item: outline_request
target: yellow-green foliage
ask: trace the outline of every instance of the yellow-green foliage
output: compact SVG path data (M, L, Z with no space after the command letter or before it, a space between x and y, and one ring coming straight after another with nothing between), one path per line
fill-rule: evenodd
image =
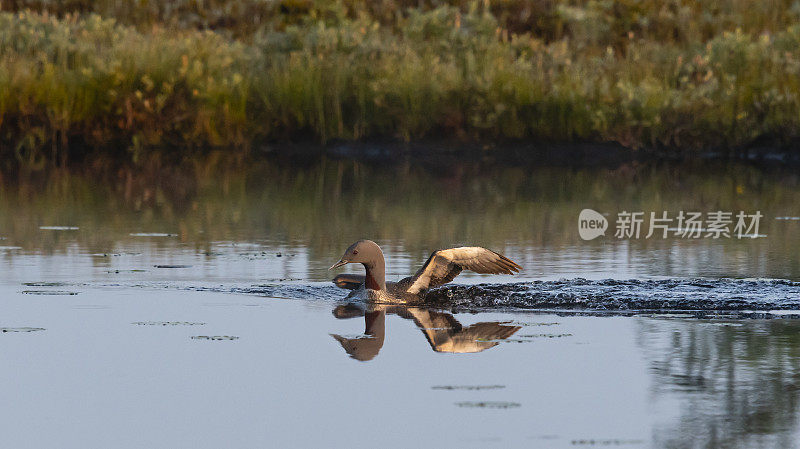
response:
M0 152L31 164L92 149L133 153L133 158L150 149L226 147L246 149L255 141L312 137L318 141L380 137L411 139L446 136L467 139L521 138L566 141L617 141L630 146L674 149L737 148L763 137L789 142L800 134L800 33L797 8L783 1L766 4L730 0L708 4L686 0L591 2L509 0L492 2L426 2L407 10L403 2L319 1L243 2L217 32L207 23L186 21L186 8L201 3L179 0L160 2L119 1L76 2L37 2L33 11L0 14ZM207 2L218 10L205 16L224 17L235 2ZM118 21L92 13L72 14L86 9L120 16ZM262 14L247 22L243 10Z
M103 19L95 15L80 19L71 16L61 19L30 13L0 14L0 78L3 82L0 101L3 136L19 156L35 153L47 141L56 152L65 150L70 138L76 138L92 147L124 142L123 149L162 145L189 147L232 145L241 146L246 143L248 81L242 74L251 66L247 48L208 31L179 36L160 29L144 34L116 25L113 19Z

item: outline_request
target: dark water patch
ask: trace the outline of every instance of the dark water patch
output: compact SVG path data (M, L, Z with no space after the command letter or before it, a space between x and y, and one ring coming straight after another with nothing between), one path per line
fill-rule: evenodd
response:
M79 292L70 291L50 290L25 290L20 293L30 295L53 296L61 296L65 295L70 296L74 296L79 294Z
M464 390L468 391L489 390L503 389L507 387L504 385L439 385L435 386L432 386L431 389L436 390Z
M470 286L452 285L429 291L425 298L428 305L447 307L456 311L480 308L575 309L602 311L741 311L800 310L800 282L784 280L688 279L650 280L600 280L594 281L579 278L567 280L530 282L505 284L482 284Z
M193 266L191 265L180 265L164 264L160 264L158 265L154 265L155 268L164 269L175 269L190 268Z
M645 440L631 439L582 439L578 440L572 440L571 443L574 446L611 446L634 445L641 445L645 444Z
M240 338L236 336L229 336L225 335L219 336L204 336L200 335L202 336L192 336L191 339L198 340L222 341L228 341L237 340Z
M177 237L178 234L170 233L130 233L129 236L134 237Z
M139 321L131 323L131 324L139 326L200 326L207 324L203 322L196 322L174 321Z
M538 334L528 334L518 335L518 337L523 338L557 338L570 337L574 335L568 333L558 334L551 334L542 333Z
M29 287L60 287L80 285L80 284L69 283L65 282L25 282L21 284Z
M0 328L0 333L23 333L32 332L43 331L46 329L42 328L26 327L12 328L2 327L4 328Z
M90 255L93 257L113 257L132 256L136 256L141 255L141 253L125 252L121 253L95 253Z
M473 408L496 409L504 409L517 408L521 406L521 404L516 402L496 401L464 401L455 403L456 406L464 408Z
M247 260L261 260L271 258L293 257L297 254L285 254L281 252L276 253L264 251L257 251L255 252L249 252L239 253L238 256Z
M111 274L130 273L139 273L146 272L146 270L140 269L122 269L120 270L108 270L105 272Z
M475 341L481 341L501 343L533 343L538 338L556 338L571 337L571 334L555 334L551 335L545 334L541 334L539 335L523 335L517 336L520 338L509 338L503 339L483 340L479 339Z
M531 166L536 165L580 167L616 167L623 163L641 158L645 152L635 151L618 144L600 143L570 143L542 145L538 143L518 141L498 144L470 143L442 140L426 140L410 142L340 142L329 145L326 149L328 155L338 159L348 159L369 163L393 166L413 163L434 170L450 170L459 164L480 162L486 166ZM296 157L309 152L308 148L299 149L295 146L281 150ZM493 151L487 152L488 147Z
M668 380L668 384L672 389L684 391L704 391L710 384L704 376L680 373L675 373L671 372L671 367L667 364L659 362L653 362L650 369L653 373Z
M245 259L250 260L256 260L265 259L274 255L263 251L261 252L251 252L239 253L238 256Z
M502 324L507 324L517 326L525 327L548 326L560 325L562 323L554 322L541 322L543 323L535 322L526 322L511 321Z

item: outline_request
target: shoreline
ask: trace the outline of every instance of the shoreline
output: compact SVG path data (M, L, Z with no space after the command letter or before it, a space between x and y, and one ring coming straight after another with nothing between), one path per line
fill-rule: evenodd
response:
M752 153L775 159L797 158L800 94L795 68L800 58L800 32L790 23L765 19L733 31L721 25L705 33L673 23L609 35L607 42L583 28L603 16L613 26L627 27L629 17L563 5L555 17L567 27L560 36L547 38L534 30L516 32L486 4L461 8L450 6L406 10L393 19L380 20L367 14L331 14L324 6L293 22L279 12L246 39L215 31L170 28L168 23L141 28L100 14L59 15L26 11L0 14L0 160L9 165L63 165L102 153L135 163L157 152L188 158L217 148L234 153L258 152L263 142L307 141L322 145L340 142L396 141L410 147L447 136L463 145L528 146L527 142L560 142L563 147L580 145L615 146L682 159L715 155L748 159ZM649 4L646 14L660 19L661 9ZM663 32L677 26L678 37L666 38ZM742 12L726 11L717 13L739 19ZM787 155L774 157L772 147Z
M734 153L711 150L697 153L679 154L649 149L634 149L615 143L560 143L525 141L493 143L467 142L453 140L431 139L406 142L374 139L369 141L339 141L322 144L310 142L286 142L261 144L248 151L228 151L224 149L211 149L187 154L170 150L154 150L136 160L112 156L116 151L83 153L80 158L74 158L64 161L42 161L36 164L22 164L10 160L0 161L0 174L13 178L17 175L44 173L56 170L91 173L117 170L139 172L167 170L181 172L202 167L206 170L213 168L229 169L251 165L304 166L318 164L325 160L346 161L391 167L405 165L425 167L434 170L448 170L454 166L481 165L488 168L523 167L603 168L613 170L628 166L651 165L742 164L768 170L800 166L800 153L772 146L756 146Z

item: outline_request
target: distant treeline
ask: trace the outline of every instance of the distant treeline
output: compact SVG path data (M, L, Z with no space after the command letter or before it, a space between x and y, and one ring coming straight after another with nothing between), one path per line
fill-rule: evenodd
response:
M709 150L737 151L757 142L789 146L800 136L800 9L794 0L754 1L631 0L613 1L524 0L487 1L363 0L204 1L186 0L0 0L0 161L36 166L97 153L136 160L153 152L187 153L219 146L245 152L256 142L380 138L409 140L449 138L470 141L524 140L619 142L629 147L688 153Z

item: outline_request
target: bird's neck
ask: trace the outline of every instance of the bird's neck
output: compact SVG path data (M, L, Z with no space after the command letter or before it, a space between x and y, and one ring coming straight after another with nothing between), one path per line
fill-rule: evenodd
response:
M384 310L365 312L365 334L382 339L384 338L385 330L385 312Z
M385 276L385 263L382 257L380 260L370 264L364 264L366 272L365 281L365 288L378 291L386 291Z

